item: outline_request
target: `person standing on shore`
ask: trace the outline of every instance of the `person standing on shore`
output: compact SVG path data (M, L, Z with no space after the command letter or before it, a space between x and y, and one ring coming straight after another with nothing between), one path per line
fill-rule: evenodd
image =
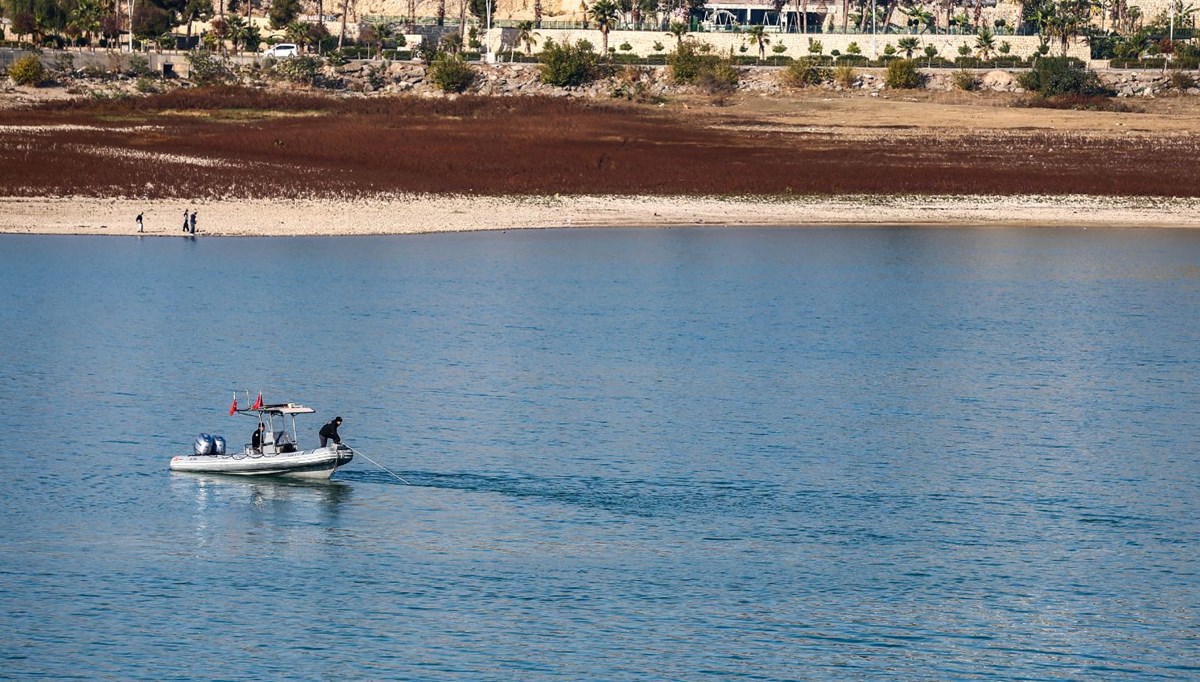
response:
M189 220L189 216L188 211L189 210L185 209L183 220L183 232L188 232Z
M191 214L190 221L190 234L194 235L196 232L197 210L193 209Z
M143 213L140 211L136 218L136 223L138 227L138 232L141 233L143 232Z
M327 446L327 442L331 440L336 444L340 445L341 441L338 432L338 428L342 422L342 418L338 416L333 420L325 425L319 430L320 446L323 448Z

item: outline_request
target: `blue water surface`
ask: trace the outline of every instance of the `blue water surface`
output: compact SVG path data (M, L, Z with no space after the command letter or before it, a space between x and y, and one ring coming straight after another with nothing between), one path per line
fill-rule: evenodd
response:
M517 680L1194 679L1200 676L1200 381L1200 232L1048 229L578 229L574 230L356 238L197 239L0 236L0 515L0 677L100 680L427 679ZM245 443L255 423L227 412L234 390L304 403L320 411L300 424L303 445L336 413L347 441L410 484L359 458L325 485L172 474L166 464L204 431Z

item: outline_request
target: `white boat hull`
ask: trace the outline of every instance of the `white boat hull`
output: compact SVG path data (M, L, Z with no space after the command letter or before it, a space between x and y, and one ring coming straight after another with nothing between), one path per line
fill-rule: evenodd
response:
M329 479L335 470L353 459L353 454L348 447L332 446L281 454L234 453L223 455L187 455L173 457L169 468L174 471L249 476L273 476L277 477L321 480Z

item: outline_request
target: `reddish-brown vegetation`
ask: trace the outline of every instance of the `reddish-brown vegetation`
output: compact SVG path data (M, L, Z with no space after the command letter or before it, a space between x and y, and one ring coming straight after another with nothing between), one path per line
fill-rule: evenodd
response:
M233 88L177 91L141 99L55 103L38 109L0 112L0 126L41 126L42 130L0 127L0 195L62 195L164 197L256 196L260 197L353 196L398 192L509 194L597 193L694 195L896 193L997 194L1001 193L1200 196L1200 164L1191 163L1200 149L1197 135L1123 137L1020 130L1002 135L908 134L883 127L854 135L758 125L753 119L732 127L693 113L546 98L334 98Z

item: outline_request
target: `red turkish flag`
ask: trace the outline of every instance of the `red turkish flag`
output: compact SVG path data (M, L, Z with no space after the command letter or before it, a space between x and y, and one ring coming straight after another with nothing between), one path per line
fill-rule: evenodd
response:
M232 416L237 410L237 403L236 394L234 394L233 401L229 413Z
M261 391L258 395L257 399L253 405L251 409L256 410L261 409L263 404L262 396Z

